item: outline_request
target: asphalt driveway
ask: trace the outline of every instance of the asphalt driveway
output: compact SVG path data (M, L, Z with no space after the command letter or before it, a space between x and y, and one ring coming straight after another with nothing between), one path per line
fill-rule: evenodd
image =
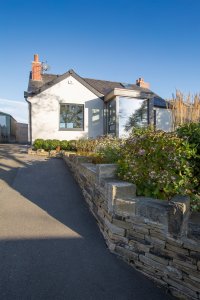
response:
M26 155L26 146L8 145L0 145L0 300L21 299L39 300L43 299L90 300L144 300L173 299L151 281L109 252L103 238L93 217L90 213L84 200L79 187L62 159L50 159Z

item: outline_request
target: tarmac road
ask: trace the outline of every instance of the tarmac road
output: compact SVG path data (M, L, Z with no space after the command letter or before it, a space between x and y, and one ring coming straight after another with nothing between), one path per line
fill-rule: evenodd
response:
M77 300L158 300L174 299L148 279L112 254L108 250L94 218L89 211L78 186L62 159L49 159L26 155L26 146L8 145L0 145L0 300L25 300L56 299Z

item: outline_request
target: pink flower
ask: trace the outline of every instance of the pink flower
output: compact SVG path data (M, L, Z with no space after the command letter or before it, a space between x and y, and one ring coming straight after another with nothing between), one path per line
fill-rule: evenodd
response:
M145 150L144 149L140 149L138 153L140 155L144 155L145 154Z

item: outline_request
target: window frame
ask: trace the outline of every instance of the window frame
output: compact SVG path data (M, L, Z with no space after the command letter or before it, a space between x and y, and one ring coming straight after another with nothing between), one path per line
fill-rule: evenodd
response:
M116 135L117 122L117 118L116 103L116 99L112 99L112 100L108 102L107 107L107 133L110 134ZM113 126L114 126L114 129L111 130L110 127ZM111 122L111 118L112 118L115 117L115 118L114 122L113 119ZM113 106L112 108L112 104L114 104ZM114 110L114 114L113 112Z
M84 131L85 121L85 106L84 104L74 103L59 103L59 131ZM61 105L69 105L82 106L83 110L83 123L82 128L61 128L60 125L61 108L61 107Z

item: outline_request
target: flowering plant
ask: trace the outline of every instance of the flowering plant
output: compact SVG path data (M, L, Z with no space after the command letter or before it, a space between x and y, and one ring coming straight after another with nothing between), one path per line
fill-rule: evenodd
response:
M104 136L106 137L102 137L97 140L97 143L94 149L93 162L98 163L115 163L119 160L121 153L121 148L124 142L122 140L112 136Z
M75 141L75 145L77 152L81 153L85 153L86 154L94 151L95 148L98 143L98 140L96 139L80 139Z
M169 199L176 194L190 194L192 191L193 184L198 180L193 177L193 168L189 161L191 157L195 156L195 149L191 147L187 142L178 137L174 134L161 131L157 131L155 132L150 129L135 129L133 132L121 148L121 158L118 162L118 176L123 180L135 183L137 186L137 194L162 199Z
M194 165L194 173L195 177L199 178L199 182L198 180L196 187L195 185L194 193L199 195L200 197L200 123L188 123L182 125L177 128L177 132L178 136L182 138L187 141L190 145L192 147L196 149L196 154L195 156L190 158L191 163ZM200 204L199 202L199 206L200 208Z

